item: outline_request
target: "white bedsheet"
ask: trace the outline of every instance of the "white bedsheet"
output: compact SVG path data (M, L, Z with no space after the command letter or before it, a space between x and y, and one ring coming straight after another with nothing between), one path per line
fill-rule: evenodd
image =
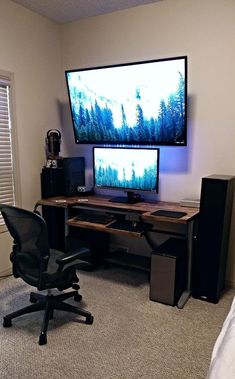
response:
M208 373L207 379L235 379L235 297L234 299L229 312L224 322L223 326L214 346L211 361L210 367Z

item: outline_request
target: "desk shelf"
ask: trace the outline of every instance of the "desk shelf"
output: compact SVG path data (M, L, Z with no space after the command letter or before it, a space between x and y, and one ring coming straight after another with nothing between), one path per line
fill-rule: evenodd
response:
M87 229L94 230L107 233L116 234L122 234L131 236L140 237L142 236L142 232L132 231L119 229L115 229L111 227L112 221L105 225L103 224L93 223L76 219L76 217L74 217L66 221L67 225L78 228L82 228Z

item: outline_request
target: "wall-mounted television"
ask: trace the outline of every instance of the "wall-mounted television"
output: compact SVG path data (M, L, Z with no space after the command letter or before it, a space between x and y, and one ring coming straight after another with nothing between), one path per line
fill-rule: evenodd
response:
M139 191L158 192L159 170L159 148L155 148L109 147L93 147L93 163L94 185L95 188L104 189L109 189L124 190L128 196L114 197L109 201L125 203L133 203L142 201L140 194L134 191Z
M99 144L173 145L186 146L187 112L187 56L107 66L73 70L65 72L74 132L76 143Z

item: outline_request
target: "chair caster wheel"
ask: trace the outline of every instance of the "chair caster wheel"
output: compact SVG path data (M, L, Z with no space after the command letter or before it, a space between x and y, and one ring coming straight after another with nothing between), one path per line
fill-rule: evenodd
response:
M12 325L12 320L11 319L3 318L3 327L7 328L5 327L11 327Z
M39 345L43 345L47 344L47 335L43 333L41 333L39 337Z
M81 287L77 284L75 282L72 286L73 289L75 290L79 290L80 288Z
M82 299L82 295L78 294L76 294L75 296L74 294L74 299L76 302L80 302Z
M87 324L91 324L89 325L93 324L94 318L92 315L88 315L90 316L87 316L85 322Z
M28 300L32 303L36 303L37 301L38 300L34 298L32 294L30 294L30 299Z

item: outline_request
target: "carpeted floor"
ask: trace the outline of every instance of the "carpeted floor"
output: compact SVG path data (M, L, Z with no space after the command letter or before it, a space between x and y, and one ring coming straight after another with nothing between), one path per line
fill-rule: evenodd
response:
M232 302L235 292L231 290L227 291L217 305L190 298L183 309L160 304L149 300L149 287L147 273L117 267L105 270L101 269L94 272L79 272L82 298L80 305L90 310L94 316L94 325L86 325L74 315L61 312L55 312L54 319L50 322L47 345L39 346L38 339L42 314L38 313L24 316L14 320L11 328L4 328L0 325L0 379L60 378L71 379L196 379L204 379L209 365L213 345ZM28 299L31 288L21 280L12 278L0 280L0 317L28 304Z

